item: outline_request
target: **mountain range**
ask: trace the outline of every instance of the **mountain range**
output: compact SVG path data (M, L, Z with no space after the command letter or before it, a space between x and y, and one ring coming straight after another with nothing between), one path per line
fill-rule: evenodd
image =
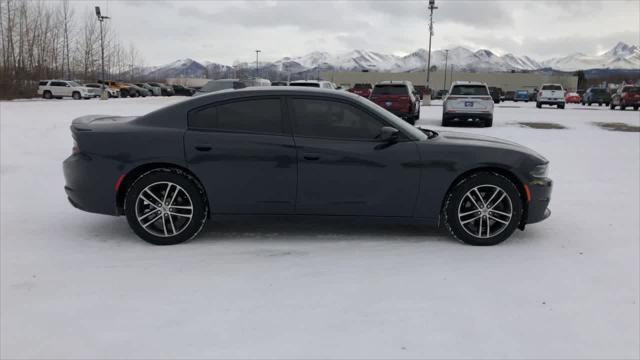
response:
M530 57L508 54L500 56L487 49L473 51L463 47L450 48L447 53L443 50L432 51L431 65L440 68L444 67L445 61L457 71L488 72L527 71L545 70L572 71L594 69L640 69L640 46L619 42L610 50L598 55L588 55L581 53L575 53L567 56L538 61ZM426 67L426 49L419 49L405 56L399 56L363 50L355 50L340 54L333 54L326 52L314 52L301 56L287 57L271 62L259 62L260 76L284 72L298 75L320 71L361 71L402 72L423 71ZM144 75L151 78L192 77L200 78L229 77L236 77L237 73L249 73L255 69L255 62L238 63L233 66L206 61L201 63L187 57L162 66L147 67L140 70Z

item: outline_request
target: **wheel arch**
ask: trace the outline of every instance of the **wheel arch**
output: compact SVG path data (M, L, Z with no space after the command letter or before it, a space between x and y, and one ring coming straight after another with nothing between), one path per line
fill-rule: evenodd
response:
M202 182L197 175L187 168L183 166L172 163L164 162L156 162L139 165L126 173L120 182L116 195L116 206L117 214L120 215L124 214L124 205L126 193L133 183L142 175L148 172L159 169L175 169L184 173L193 178L204 195L207 207L209 207L209 201L208 196ZM207 215L210 216L210 210Z
M488 172L492 172L505 177L512 182L518 191L523 205L522 213L522 217L518 228L523 229L526 222L528 211L528 204L527 193L524 184L520 178L511 171L507 169L493 166L484 166L470 169L458 175L451 183L447 189L441 203L441 209L445 208L446 203L448 196L455 186L464 179L476 173Z

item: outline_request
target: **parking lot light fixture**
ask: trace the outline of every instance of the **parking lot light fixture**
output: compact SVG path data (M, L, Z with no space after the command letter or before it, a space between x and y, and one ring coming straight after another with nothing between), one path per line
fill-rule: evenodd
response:
M429 36L427 58L427 64L426 71L427 73L426 88L429 93L431 93L430 84L430 76L431 66L430 62L431 58L431 39L433 35L433 11L438 8L435 5L435 0L429 0L428 11L429 9Z
M256 54L256 73L255 77L258 78L259 76L259 53L262 51L257 49L255 50Z
M100 22L100 31L101 53L101 71L102 85L102 89L101 100L108 100L108 95L105 88L105 79L104 56L104 44L103 27L103 23L105 19L110 19L110 17L101 15L101 11L99 6L95 6L95 12L99 22Z

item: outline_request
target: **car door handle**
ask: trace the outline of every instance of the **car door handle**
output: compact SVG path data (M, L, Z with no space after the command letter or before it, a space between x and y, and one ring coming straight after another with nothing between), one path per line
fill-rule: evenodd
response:
M313 161L318 160L321 158L317 155L313 154L307 154L303 155L303 157L305 160Z
M212 149L212 146L208 144L199 144L194 146L194 148L198 151L204 152L209 151Z

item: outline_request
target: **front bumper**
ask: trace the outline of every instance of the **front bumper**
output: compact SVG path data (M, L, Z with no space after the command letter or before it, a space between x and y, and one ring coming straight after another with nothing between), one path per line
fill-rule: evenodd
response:
M531 224L543 221L550 216L551 212L549 208L550 199L553 185L553 181L548 178L543 178L541 179L537 179L527 184L531 195L531 199L528 204L526 216L524 223Z

